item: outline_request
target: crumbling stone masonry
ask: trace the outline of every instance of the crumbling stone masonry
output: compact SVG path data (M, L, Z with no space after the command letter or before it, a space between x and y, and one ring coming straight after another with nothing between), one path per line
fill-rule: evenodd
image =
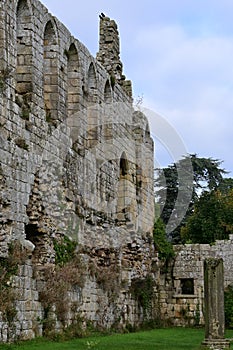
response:
M0 5L0 260L3 271L7 268L4 264L9 257L9 245L19 241L28 254L9 278L8 285L17 292L6 313L0 306L0 342L16 338L31 338L44 332L46 323L52 329L58 331L79 320L89 320L102 327L135 325L143 321L146 314L130 290L131 282L136 279L142 280L152 273L153 256L152 233L154 213L153 200L153 142L151 138L147 119L141 112L133 110L131 82L125 79L119 51L119 37L116 23L107 17L100 19L100 45L97 59L91 56L86 47L71 35L67 29L37 0L1 0ZM63 266L57 271L55 248L56 241L62 246L65 235L77 242L75 262L67 267ZM51 291L60 291L61 303L56 299L56 295L49 294L48 283ZM67 283L66 289L60 290L59 279Z
M161 273L159 279L161 314L162 319L166 320L175 325L204 325L204 261L211 258L223 260L224 270L224 289L233 285L233 277L232 273L233 265L233 235L229 235L229 240L217 240L214 245L204 244L187 244L174 246L175 250L175 257L166 273Z

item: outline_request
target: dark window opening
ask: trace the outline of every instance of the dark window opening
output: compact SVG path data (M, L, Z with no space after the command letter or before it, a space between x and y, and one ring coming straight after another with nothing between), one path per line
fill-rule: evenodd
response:
M193 295L194 293L194 280L192 278L188 278L186 279L181 279L181 290L182 294L184 294Z
M109 81L107 81L105 85L104 94L104 101L107 103L111 103L112 97L111 89Z
M120 160L120 175L124 176L128 174L129 167L125 152L123 152L123 153Z
M38 226L35 224L29 224L25 226L25 229L26 239L30 241L35 244L38 238L36 238L40 235L41 235L38 230Z

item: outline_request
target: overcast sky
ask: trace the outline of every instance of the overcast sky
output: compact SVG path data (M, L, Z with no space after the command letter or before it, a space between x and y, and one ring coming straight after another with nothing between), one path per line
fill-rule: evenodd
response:
M68 27L72 34L82 42L94 56L98 50L98 43L99 13L103 12L117 22L121 40L121 57L124 67L124 73L128 79L132 79L134 97L143 96L143 106L152 109L157 115L150 119L151 134L159 138L158 132L159 114L172 129L174 140L183 140L184 147L181 152L197 153L198 156L215 158L225 161L222 165L225 169L231 172L228 176L233 176L232 148L233 144L233 35L233 0L146 0L142 1L124 0L65 0L42 0L43 4ZM163 147L156 142L156 162L163 167L176 158L166 140L162 138Z

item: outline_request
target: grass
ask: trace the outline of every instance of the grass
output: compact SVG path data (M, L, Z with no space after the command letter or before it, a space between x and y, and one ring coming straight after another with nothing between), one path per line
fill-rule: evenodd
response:
M0 349L5 350L59 350L70 350L74 349L79 350L133 350L185 350L199 350L201 342L204 338L204 329L172 328L166 329L156 329L151 331L147 331L135 333L121 334L116 334L109 336L98 336L72 340L64 342L54 342L43 339L38 339L18 344L6 345L1 345ZM228 331L225 337L233 337L233 331ZM230 348L233 349L233 343Z

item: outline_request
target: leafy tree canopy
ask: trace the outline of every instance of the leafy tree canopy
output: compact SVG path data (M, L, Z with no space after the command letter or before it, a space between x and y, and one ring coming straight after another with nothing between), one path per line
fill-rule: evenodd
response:
M188 218L192 215L194 209L194 205L199 199L202 192L210 192L221 188L226 190L232 186L231 180L227 181L223 177L226 171L220 167L222 162L216 159L208 158L199 158L196 154L192 154L185 157L178 162L171 165L163 169L158 169L158 176L155 184L157 189L156 194L161 210L161 214L160 216L164 224L167 225L171 217L171 216L179 218L181 212L183 214L178 224L169 235L169 239L174 243L181 243L181 238L180 232L182 227L186 223ZM187 209L185 213L182 212L182 211L186 205ZM182 191L182 196L178 196Z
M233 189L231 189L226 192L222 192L219 190L214 190L210 192L204 192L199 199L195 204L193 214L188 218L185 226L181 228L181 237L185 242L189 241L193 243L212 243L219 239L228 239L229 233L233 232Z

